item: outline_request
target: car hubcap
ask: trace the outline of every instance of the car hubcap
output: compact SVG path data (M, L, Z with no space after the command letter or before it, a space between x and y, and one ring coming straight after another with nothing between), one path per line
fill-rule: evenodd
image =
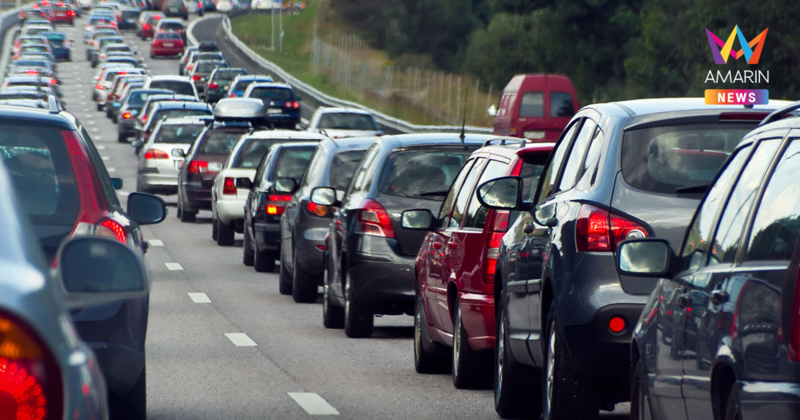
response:
M415 315L415 323L414 336L415 344L414 348L415 354L415 359L419 361L419 346L421 346L421 316L420 311L422 310L420 307L421 303L418 299L416 314Z
M457 309L456 314L456 324L454 330L455 340L454 344L453 365L453 375L458 376L459 357L461 344L461 337L460 330L461 325L460 310Z
M326 315L328 312L328 307L329 303L328 302L329 296L328 275L328 271L327 266L323 272L323 310Z
M544 409L544 418L546 419L550 418L550 414L554 388L555 355L556 347L556 338L555 329L553 328L550 335L550 339L548 353L546 378L547 396Z

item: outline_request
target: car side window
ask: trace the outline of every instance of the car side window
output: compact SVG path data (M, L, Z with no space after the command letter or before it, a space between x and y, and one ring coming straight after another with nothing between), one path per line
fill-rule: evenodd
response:
M377 144L373 144L367 152L360 165L357 173L352 184L351 191L349 192L358 191L362 191L367 182L366 176L370 166L372 162L378 154L379 148Z
M577 177L578 182L575 185L582 183L583 186L589 186L594 185L595 179L597 174L600 157L600 153L605 140L604 133L599 127L595 133L590 145L583 163Z
M466 212L467 204L479 176L486 160L485 158L479 158L472 167L466 177L461 187L455 200L455 203L445 226L445 228L459 228Z
M733 263L738 250L744 226L764 175L776 152L781 142L781 139L771 139L760 142L755 152L736 183L723 210L714 240L712 240L708 264L713 265L725 263Z
M482 229L485 225L488 212L487 208L481 205L474 192L469 195L470 197L466 220L464 226L466 228L473 228ZM475 192L478 186L489 180L501 177L505 174L508 167L507 163L494 160L489 160L483 172L475 185Z
M96 172L105 201L110 208L114 208L121 209L116 193L105 165L100 155L95 148L94 143L89 134L84 127L80 127L80 132L81 136L84 140L88 154Z
M798 181L800 177L800 139L794 139L785 151L769 180L762 199L757 209L751 233L748 239L748 246L744 261L791 260L793 251L800 227L800 185Z
M462 168L453 183L447 195L440 208L438 219L442 220L449 215L456 196L460 189L462 182L469 172L476 159L470 159ZM446 226L446 223L441 226Z
M681 255L683 262L682 269L687 270L696 270L702 266L715 220L720 208L724 204L729 185L736 176L750 153L752 147L748 146L739 150L728 160L728 164L721 171L719 176L699 208L695 216L683 245Z
M583 167L585 157L591 141L595 136L595 132L597 128L597 124L592 120L587 118L583 124L574 142L567 161L559 186L559 191L563 191L571 189L579 178L580 171Z
M536 203L540 202L547 198L554 191L556 179L567 150L575 133L580 125L581 120L579 118L565 131L553 152L552 157L547 167L537 196Z

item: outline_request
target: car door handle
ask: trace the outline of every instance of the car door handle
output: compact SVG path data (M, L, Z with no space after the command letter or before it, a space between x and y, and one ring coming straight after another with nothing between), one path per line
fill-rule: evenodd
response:
M728 302L729 298L729 294L726 292L722 290L716 289L711 292L710 300L715 304L720 305L725 303Z

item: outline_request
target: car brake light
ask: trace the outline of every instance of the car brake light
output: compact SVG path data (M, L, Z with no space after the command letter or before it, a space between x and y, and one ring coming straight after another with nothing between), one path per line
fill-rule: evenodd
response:
M237 97L235 93L233 93L229 94L230 99L231 98L233 98Z
M27 70L25 73L28 75L38 75L39 73L38 71L34 70Z
M145 152L144 159L169 159L169 155L165 152L157 149L149 149Z
M300 107L299 102L295 101L290 101L285 103L285 108L294 109L299 109Z
M307 205L307 210L313 215L320 216L318 217L323 217L327 215L328 211L327 206L323 205L319 205L309 201Z
M122 114L122 118L125 119L130 119L132 116L131 112L125 112Z
M491 222L487 242L486 261L484 265L484 273L483 280L487 283L494 283L497 260L503 237L508 228L508 225L510 212L503 210L495 210Z
M223 195L234 195L237 193L237 189L235 185L234 178L226 177L224 178L223 189Z
M209 88L212 89L218 89L219 87L218 83L212 82L209 84Z
M104 88L103 84L99 83L95 85L95 88L99 90L104 90Z
M49 81L50 84L52 85L56 85L58 83L57 79L53 78L52 77Z
M186 68L186 70L192 70L194 68L194 64L188 64Z
M621 332L626 328L626 323L623 317L615 316L610 319L608 323L608 327L611 332L616 334Z
M142 29L144 30L148 30L150 28L148 24L143 24Z
M97 225L96 229L95 234L101 236L107 236L115 239L124 244L126 243L126 234L124 228L117 222L111 219L106 219Z
M197 81L201 79L201 75L193 75L192 79L194 80L192 81Z
M208 162L204 161L192 160L189 164L187 171L190 173L211 173L208 168Z
M581 207L576 226L576 243L578 252L610 252L615 250L618 243L627 239L647 238L648 234L642 226L634 222L599 208L585 204Z
M386 237L387 238L394 238L395 234L391 222L389 215L383 206L376 201L369 199L365 199L362 203L358 212L358 216L360 232L366 235Z
M39 420L61 418L63 409L62 379L58 365L43 340L23 321L9 314L0 311L0 393L3 397L3 418Z
M73 17L75 16L75 12L71 10L70 9L67 13L68 16Z

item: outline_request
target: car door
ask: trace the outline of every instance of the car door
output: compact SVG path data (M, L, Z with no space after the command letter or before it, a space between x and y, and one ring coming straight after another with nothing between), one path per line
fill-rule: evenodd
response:
M264 190L268 171L269 162L271 162L274 149L271 149L262 159L258 167L245 202L244 217L245 229L249 229L249 239L255 239L255 219L259 204L260 191ZM282 249L285 244L282 243Z

